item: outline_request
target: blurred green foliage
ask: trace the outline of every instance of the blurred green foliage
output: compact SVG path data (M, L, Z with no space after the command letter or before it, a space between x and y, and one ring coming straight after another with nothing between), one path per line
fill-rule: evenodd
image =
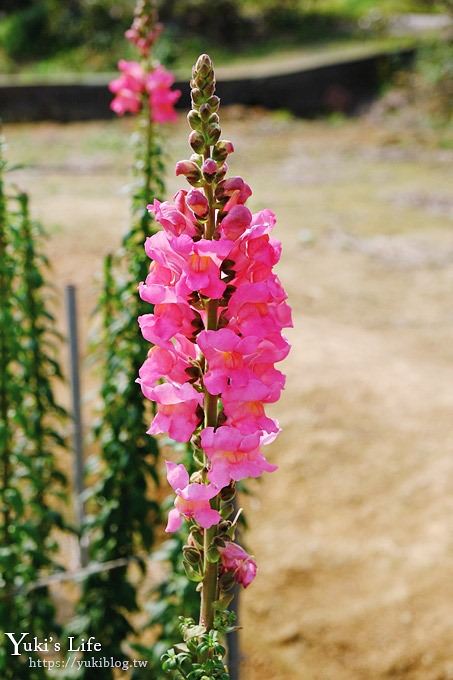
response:
M451 0L215 0L159 0L161 17L167 26L158 57L167 61L184 60L184 53L189 51L191 60L200 43L208 50L214 45L231 53L250 50L278 40L284 44L312 42L353 35L359 30L358 21L369 14L382 16L409 11L446 11ZM132 55L125 53L123 35L130 22L134 7L134 0L24 0L20 3L10 0L4 0L0 15L0 64L5 71L14 71L30 63L48 63L53 70L114 70L118 58Z

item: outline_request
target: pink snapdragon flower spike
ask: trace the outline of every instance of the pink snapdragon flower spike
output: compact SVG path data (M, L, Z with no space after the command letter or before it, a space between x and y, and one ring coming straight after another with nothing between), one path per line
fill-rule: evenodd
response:
M235 543L229 542L223 548L219 548L221 563L221 569L222 573L231 572L236 582L246 588L252 583L256 576L257 570L257 565L255 559L245 551L242 547Z
M177 192L172 201L155 201L148 208L164 229L146 240L145 251L151 261L149 274L139 287L141 298L154 306L138 319L143 336L155 345L140 371L138 381L145 396L158 404L149 433L165 433L180 442L191 442L195 472L191 484L185 466L167 463L168 479L176 494L175 508L170 512L167 531L177 531L185 517L191 522L191 533L184 551L188 576L201 583L201 607L200 622L208 631L214 624L214 600L231 586L231 575L246 588L256 575L256 561L233 541L237 519L230 519L236 482L274 472L277 468L263 455L263 448L275 440L280 431L279 423L266 413L267 405L277 402L285 385L285 376L275 365L287 356L290 346L282 333L293 324L285 290L274 270L281 257L281 244L272 236L277 219L269 208L253 213L246 204L253 191L241 176L228 177L228 157L233 151L233 143L221 139L214 75L210 58L203 54L194 68L192 80L192 109L188 116L191 132L188 140L194 154L176 164L176 175L187 179L190 189Z
M175 532L181 527L183 518L196 521L202 527L207 529L220 522L222 518L219 512L211 508L210 503L210 499L217 495L219 491L217 487L211 484L190 483L188 473L183 464L177 465L166 460L167 474L167 478L170 485L176 493L175 506L169 513L166 532Z

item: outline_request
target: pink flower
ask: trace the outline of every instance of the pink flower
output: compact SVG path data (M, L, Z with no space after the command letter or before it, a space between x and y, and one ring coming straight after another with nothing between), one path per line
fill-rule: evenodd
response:
M153 121L158 123L173 122L177 120L177 116L174 107L176 101L181 97L181 90L171 90L171 87L174 83L175 79L172 73L165 69L162 65L158 65L146 78L146 90L150 96L150 105L151 117Z
M176 162L175 171L176 176L184 175L191 184L196 184L201 178L201 171L198 165L194 161L186 160Z
M205 428L201 434L201 441L203 449L210 460L211 467L208 473L209 480L220 488L228 485L231 480L238 481L250 477L259 477L264 471L271 472L276 470L277 466L270 464L260 451L261 437L259 431L246 435L236 428L229 426L221 426L215 430L211 427Z
M240 399L233 401L223 400L224 412L227 417L226 423L235 427L245 434L251 434L257 431L269 433L278 433L280 429L277 421L266 416L263 403L258 400L253 400Z
M178 236L172 236L164 232L158 232L146 240L145 249L148 256L164 268L164 272L154 266L148 276L146 282L147 288L154 284L163 287L168 286L176 296L176 300L183 300L193 291L198 291L207 297L215 299L221 297L227 285L221 280L220 267L224 258L232 247L232 242L224 240L214 241L203 239L194 242L192 238L185 233ZM173 301L161 291L164 300ZM152 301L150 294L147 294L150 301Z
M200 526L207 529L216 524L222 519L219 512L211 508L209 500L218 494L219 489L211 484L207 485L196 483L190 483L188 472L182 464L177 465L166 460L167 474L167 478L169 483L176 493L175 506L169 513L166 532L172 532L176 531L181 527L183 518L195 520Z
M219 552L221 557L221 569L222 573L229 572L233 573L236 582L246 588L250 585L256 576L257 570L257 565L255 559L250 555L240 546L232 542L228 542L223 548L219 548Z
M142 366L139 371L139 377L136 382L140 384L145 397L150 398L149 393L150 388L154 387L157 381L164 377L176 383L186 383L190 378L185 369L190 368L191 364L190 360L196 357L195 345L181 335L174 338L175 345L171 348L153 347L148 353L148 357Z
M203 218L207 216L209 208L208 202L204 194L200 190L192 189L187 193L186 200L187 204L196 216Z
M173 250L168 235L165 231L161 231L148 238L145 243L145 251L152 261L146 281L139 285L139 293L142 299L153 304L164 303L186 303L186 297L180 294L176 291L176 283L180 280L185 263L184 259ZM176 221L181 219L171 211L167 217L172 218ZM183 239L186 237L182 236L174 238ZM157 211L161 210L159 205Z
M148 211L154 215L156 219L168 233L178 236L185 234L192 236L196 234L196 223L193 214L187 210L187 206L185 206L184 200L186 192L178 192L175 197L178 202L178 206L169 202L161 202L155 198L154 203L147 206ZM180 208L186 208L185 212Z
M209 158L205 160L204 161L202 165L202 171L204 175L208 178L210 178L214 177L217 172L218 168L217 164L213 159Z
M228 313L231 323L244 335L255 335L259 337L265 337L272 333L280 333L281 328L292 327L291 310L285 301L287 296L275 274L265 281L254 283L245 283L237 288L230 300L228 306Z
M109 90L116 95L112 101L110 107L118 115L122 115L127 112L136 114L142 109L142 96L145 89L145 76L141 65L137 62L132 61L120 60L118 64L119 69L123 74L109 83Z
M227 199L223 209L227 211L237 204L244 204L252 194L252 191L249 185L247 185L241 177L231 177L221 181L218 185L216 191L216 196L219 200L223 200Z
M230 253L229 258L234 262L232 268L237 274L232 285L238 286L243 282L260 282L272 277L272 269L278 263L281 253L281 245L279 241L269 237L269 232L275 224L275 216L270 210L264 210L252 216L250 225L243 233ZM227 220L236 208L233 208L223 221Z
M211 394L220 394L231 384L240 387L246 386L251 376L247 366L246 357L257 350L259 341L256 337L243 338L227 328L216 331L202 331L197 338L197 343L208 361L208 370L204 377L204 384Z
M194 311L188 304L180 303L163 303L155 305L153 314L149 314L141 315L138 319L142 334L145 339L154 344L164 347L171 348L171 338L180 333L189 339L193 336L195 329L194 324L197 318L197 314Z
M224 218L221 223L221 232L224 237L231 240L236 240L249 228L252 218L252 214L249 209L242 205L237 205L232 207Z
M180 442L185 442L189 441L193 433L200 423L200 418L197 407L203 404L203 395L195 390L193 386L187 383L180 385L169 383L162 383L153 388L148 388L146 396L158 404L158 410L147 433L152 435L166 433L173 439Z
M139 62L120 60L118 66L122 75L109 84L109 90L116 95L111 104L112 110L120 116L127 112L136 114L142 109L144 92L149 94L151 120L157 123L172 121L177 119L174 105L181 95L180 91L170 89L174 82L174 76L159 64L151 73L146 74Z
M220 278L220 266L232 247L232 242L227 240L213 240L201 239L195 242L188 238L180 237L178 240L174 239L170 242L173 248L185 261L182 279L176 286L181 295L185 289L189 291L198 291L208 298L217 299L223 295L226 285Z
M183 302L179 296L177 296L174 287L176 276L175 272L157 262L152 262L149 271L146 281L139 284L139 294L141 299L152 304L169 303L176 303Z

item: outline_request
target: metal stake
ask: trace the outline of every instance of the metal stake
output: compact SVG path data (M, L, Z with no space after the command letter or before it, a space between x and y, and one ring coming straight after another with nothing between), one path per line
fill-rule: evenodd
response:
M74 458L73 465L74 507L76 521L80 529L84 519L84 504L82 498L84 487L84 474L83 439L80 388L79 351L76 294L76 289L74 285L67 285L65 289L66 308L68 329L70 369L70 384L71 390ZM83 568L87 565L88 560L86 547L80 541L80 563Z

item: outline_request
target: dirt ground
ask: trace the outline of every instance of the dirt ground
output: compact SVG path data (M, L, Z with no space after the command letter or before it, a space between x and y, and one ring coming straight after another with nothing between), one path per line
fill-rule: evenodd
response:
M444 680L453 679L453 297L453 243L452 152L417 144L368 119L322 122L291 121L284 116L235 111L225 116L224 135L234 140L237 151L231 159L231 172L244 175L254 189L251 208L271 207L278 215L277 232L284 246L280 272L294 310L293 350L284 367L289 380L282 401L272 409L284 429L270 456L281 468L256 486L256 495L245 503L251 527L247 542L259 561L259 577L242 598L244 663L242 680ZM83 341L86 345L102 256L117 245L128 216L128 199L124 187L129 158L129 121L72 125L6 126L10 160L28 163L29 167L13 177L32 193L34 210L51 231L49 250L59 291L69 281L78 285ZM185 123L181 120L169 141L169 175L175 160L187 156ZM91 366L84 367L85 410L93 407L96 383ZM182 186L170 175L169 193Z

